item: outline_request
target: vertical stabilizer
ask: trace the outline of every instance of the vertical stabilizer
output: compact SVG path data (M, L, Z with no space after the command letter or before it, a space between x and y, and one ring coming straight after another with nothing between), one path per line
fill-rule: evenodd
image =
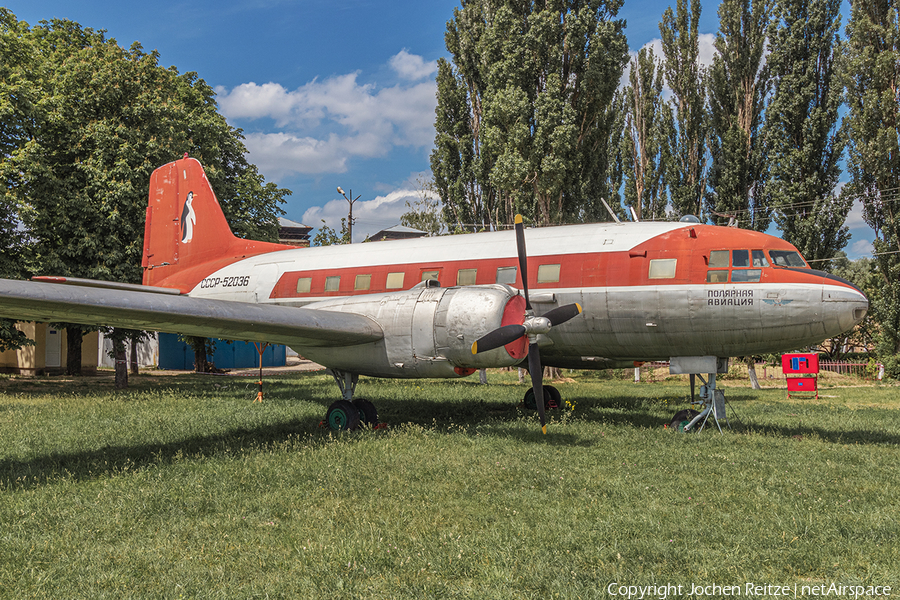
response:
M142 265L144 269L143 284L178 288L186 293L207 275L232 262L250 256L292 248L292 246L240 239L233 235L201 165L196 159L186 157L158 168L151 176L148 207L146 213L143 260Z

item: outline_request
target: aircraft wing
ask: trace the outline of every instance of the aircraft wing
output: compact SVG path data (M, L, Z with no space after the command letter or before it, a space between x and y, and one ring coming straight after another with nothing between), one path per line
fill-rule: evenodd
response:
M273 343L304 347L348 346L372 342L383 338L383 331L375 321L361 315L317 309L297 308L228 301L193 298L158 288L153 291L145 291L136 286L85 281L86 285L72 285L0 279L0 317L47 322L63 322L175 333L187 335Z

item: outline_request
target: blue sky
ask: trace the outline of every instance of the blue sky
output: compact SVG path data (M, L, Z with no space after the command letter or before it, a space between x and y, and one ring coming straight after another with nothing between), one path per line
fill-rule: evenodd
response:
M288 218L318 227L323 219L334 228L347 213L347 203L336 191L337 185L361 198L354 206L354 239L398 223L407 201L417 198L417 181L430 175L428 158L434 137L435 60L447 55L443 40L446 23L451 17L458 0L341 0L202 0L162 3L97 0L4 0L3 4L30 25L50 18L66 18L95 29L104 29L124 47L137 40L147 51L158 50L162 66L174 65L180 72L195 71L217 91L220 110L232 125L244 129L250 159L269 180L294 191L284 206ZM662 13L675 0L626 1L619 15L627 21L626 33L633 52L658 38ZM702 14L700 27L706 59L712 58L712 39L717 29L716 4L708 3ZM854 258L867 251L865 237L871 237L855 211L849 224L857 228L847 252Z

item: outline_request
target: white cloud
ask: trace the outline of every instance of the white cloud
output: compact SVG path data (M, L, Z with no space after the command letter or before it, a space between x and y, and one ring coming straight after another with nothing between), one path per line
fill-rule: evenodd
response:
M333 134L323 141L312 137L299 137L284 133L257 133L245 135L245 144L254 164L265 165L265 173L271 178L278 178L286 174L297 172L308 174L341 173L346 171L347 154L343 141Z
M863 256L870 257L874 251L874 247L871 241L867 240L860 240L852 243L847 254L851 261Z
M851 229L862 228L868 228L869 226L865 221L863 217L863 203L861 199L856 199L853 204L845 222L846 226ZM840 192L836 189L836 193Z
M698 53L700 62L703 67L709 68L712 64L716 51L714 44L716 35L712 34L707 33L698 35L699 52ZM662 48L662 42L660 38L654 38L642 46L642 48L651 47L657 64L664 60L664 54ZM620 88L629 85L629 81L630 63L624 70L620 83ZM672 98L672 90L665 84L663 91L663 97L667 99ZM636 58L638 52L630 52L630 61Z
M389 60L390 67L403 79L414 81L420 80L429 77L437 71L437 61L425 62L421 56L410 54L405 48Z
M401 215L409 210L406 205L407 200L412 204L418 197L418 192L414 189L398 189L384 196L380 196L368 201L358 201L353 204L354 225L353 230L353 242L361 242L368 236L382 230L399 224ZM303 215L302 219L304 223L317 229L321 227L322 220L330 227L336 231L340 230L341 218L347 219L349 204L344 198L331 200L324 205L310 208Z
M345 171L347 159L355 157L368 158L386 156L395 145L426 149L434 140L434 112L436 105L436 84L433 79L411 83L433 75L436 63L427 63L420 57L403 50L389 60L390 67L406 82L388 87L359 83L357 72L312 81L292 91L277 83L244 83L230 90L220 87L216 89L221 112L230 120L274 120L276 131L247 134L247 144L251 159L266 175L295 173L314 174Z

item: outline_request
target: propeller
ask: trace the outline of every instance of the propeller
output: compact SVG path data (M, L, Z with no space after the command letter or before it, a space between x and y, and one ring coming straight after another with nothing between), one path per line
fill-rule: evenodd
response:
M546 434L546 425L543 388L543 371L537 339L539 335L549 333L552 327L565 323L582 312L581 306L577 303L561 306L551 310L539 317L535 317L530 301L527 274L527 256L524 235L524 227L521 215L515 215L515 226L519 271L521 273L526 312L523 316L523 323L506 325L491 331L474 342L472 346L472 354L489 351L506 345L526 336L529 342L528 355L528 367L532 382L532 387L543 433Z

